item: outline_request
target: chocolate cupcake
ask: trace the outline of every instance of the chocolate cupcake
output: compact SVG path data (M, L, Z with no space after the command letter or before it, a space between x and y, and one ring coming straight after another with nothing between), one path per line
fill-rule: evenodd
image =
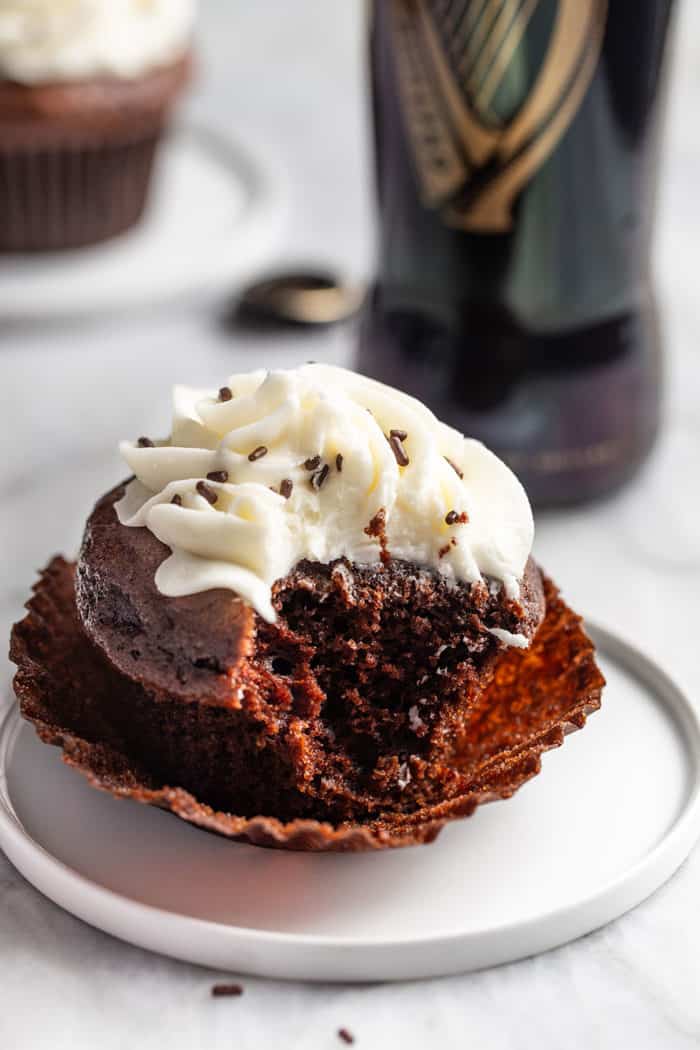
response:
M195 0L70 0L58 6L46 0L28 5L15 0L0 3L0 252L38 251L74 248L104 240L128 229L138 221L144 210L157 146L173 105L189 77L189 51Z
M177 388L172 435L165 443L142 438L121 448L135 477L100 499L88 522L76 571L63 561L51 563L13 639L13 656L20 668L15 682L25 715L100 787L169 808L197 824L263 844L310 848L363 848L431 840L447 818L469 814L479 801L506 796L539 768L539 755L598 705L602 681L584 632L530 557L533 522L525 493L508 469L481 445L444 426L421 404L389 388L340 369L311 364L295 371L234 376L217 394Z

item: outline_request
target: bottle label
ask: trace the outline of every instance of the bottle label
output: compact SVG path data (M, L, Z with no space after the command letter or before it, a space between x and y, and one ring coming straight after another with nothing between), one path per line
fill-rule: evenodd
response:
M522 189L551 155L581 106L599 61L608 13L608 0L389 0L396 73L404 118L425 206L438 212L447 225L470 232L503 233L513 228L513 205Z

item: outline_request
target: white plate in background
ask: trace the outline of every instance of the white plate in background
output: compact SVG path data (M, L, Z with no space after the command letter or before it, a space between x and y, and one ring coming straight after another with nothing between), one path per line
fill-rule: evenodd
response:
M200 293L227 293L271 262L282 232L287 209L286 190L282 179L253 152L202 125L175 126L162 144L157 160L149 203L142 222L126 233L97 245L63 252L0 255L0 319L42 319L151 305Z
M92 925L139 946L223 970L294 979L363 981L431 977L514 960L555 946L593 930L638 904L676 871L700 834L700 723L691 703L659 668L639 652L607 632L592 628L608 683L601 711L591 716L585 729L568 737L563 747L544 756L544 770L512 799L480 808L472 818L447 826L434 845L360 855L286 853L236 844L194 828L165 813L92 790L82 776L61 763L57 750L42 745L12 707L0 732L0 845L21 873L52 900Z

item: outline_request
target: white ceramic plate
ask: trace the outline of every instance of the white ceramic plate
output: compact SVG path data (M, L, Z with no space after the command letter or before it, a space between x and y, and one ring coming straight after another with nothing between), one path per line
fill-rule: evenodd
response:
M434 845L374 854L315 855L275 852L233 843L192 828L165 813L105 796L60 762L56 751L40 744L13 708L0 735L0 844L21 873L52 900L89 923L137 945L216 968L284 978L331 980L379 980L428 977L501 963L539 952L591 931L639 903L676 870L700 834L700 724L691 704L663 672L636 650L602 630L593 630L608 681L603 708L559 750L545 755L543 772L512 799L479 809L474 817L447 827Z
M135 229L102 244L66 252L24 255L0 255L0 318L35 319L84 314L153 304L203 292L226 293L271 261L283 227L287 206L284 182L273 177L271 164L266 164L240 145L202 126L175 126L159 153L148 209L141 223Z

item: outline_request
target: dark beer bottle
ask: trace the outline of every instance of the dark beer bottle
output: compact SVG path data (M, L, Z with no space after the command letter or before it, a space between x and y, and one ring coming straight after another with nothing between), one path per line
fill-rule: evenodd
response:
M378 279L362 325L359 368L420 397L451 425L484 441L517 471L533 500L542 505L588 499L613 490L633 474L652 446L659 422L661 381L659 329L650 272L650 245L663 91L662 64L674 0L374 0L371 30L371 64L380 232Z

